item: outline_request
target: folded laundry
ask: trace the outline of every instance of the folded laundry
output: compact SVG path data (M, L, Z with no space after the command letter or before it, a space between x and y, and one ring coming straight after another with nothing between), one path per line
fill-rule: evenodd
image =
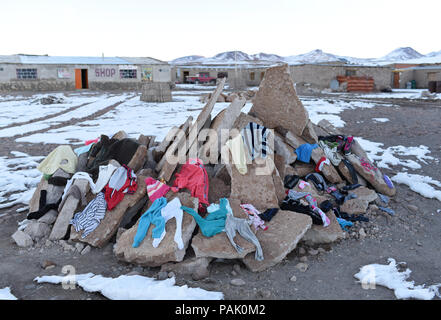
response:
M71 147L67 145L63 145L57 147L51 152L49 154L37 167L38 170L44 174L48 175L52 175L56 170L60 168L68 173L75 173L76 168L78 160L76 155L73 151Z
M316 144L310 144L306 143L299 146L295 151L297 155L297 159L300 161L307 163L311 162L310 161L312 150L318 147L318 145Z
M82 212L76 213L73 218L70 222L74 227L77 232L83 231L81 237L83 238L87 237L90 233L96 229L104 217L106 212L107 204L104 197L104 192L100 192L94 199L89 202Z
M164 208L167 204L166 198L162 197L154 201L148 210L140 217L138 226L136 234L135 234L132 246L133 248L137 248L141 244L145 237L148 231L150 224L154 224L156 226L152 231L152 236L154 239L158 239L162 236L165 226L165 220L161 213L162 208Z

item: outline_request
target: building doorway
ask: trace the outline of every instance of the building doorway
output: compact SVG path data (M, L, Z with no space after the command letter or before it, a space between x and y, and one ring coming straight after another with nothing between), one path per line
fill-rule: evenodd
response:
M187 78L189 75L189 71L183 71L183 83L187 83Z
M400 88L400 76L399 72L394 72L393 75L394 75L393 80L393 88Z
M75 81L76 89L88 89L88 69L75 69Z

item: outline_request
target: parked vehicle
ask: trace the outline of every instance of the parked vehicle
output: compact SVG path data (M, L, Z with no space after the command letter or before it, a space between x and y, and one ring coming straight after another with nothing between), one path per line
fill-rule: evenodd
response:
M216 84L216 77L210 77L208 73L199 73L194 76L188 76L186 77L186 81L187 83L200 84L205 84L207 83Z

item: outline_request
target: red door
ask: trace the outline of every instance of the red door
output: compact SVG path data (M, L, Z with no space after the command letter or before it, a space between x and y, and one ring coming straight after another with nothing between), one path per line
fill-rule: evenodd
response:
M400 87L399 85L400 79L399 72L394 72L393 86L394 88L398 88Z
M76 89L82 89L82 78L81 69L75 69L75 85Z

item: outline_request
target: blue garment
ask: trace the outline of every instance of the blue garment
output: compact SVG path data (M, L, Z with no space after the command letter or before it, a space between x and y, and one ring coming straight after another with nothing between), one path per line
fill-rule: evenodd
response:
M134 238L134 241L132 247L137 248L141 243L144 239L148 231L149 227L151 223L157 226L153 229L152 236L154 238L160 238L162 234L165 229L165 220L161 214L161 210L167 205L167 201L165 197L162 197L155 200L149 209L140 217L137 232Z
M196 212L191 208L186 207L182 205L181 209L193 216L196 222L200 228L203 235L207 237L211 237L225 230L225 223L229 207L229 201L225 198L221 198L219 208L216 210L216 206L210 206L210 212L205 219L203 218ZM211 211L213 208L215 211Z
M319 146L316 144L307 144L307 143L299 146L295 151L297 155L297 159L303 162L308 163L310 162L311 154L313 149L317 148Z
M336 218L339 223L341 227L344 231L348 231L346 227L352 227L353 225L353 223L344 219L340 218L336 217L338 218Z
M386 196L382 194L378 193L378 195L380 199L383 203L388 204L389 200L390 199Z
M77 148L73 150L76 154L78 156L79 156L83 153L84 153L88 152L91 148L93 144L89 144L89 145L82 146Z

